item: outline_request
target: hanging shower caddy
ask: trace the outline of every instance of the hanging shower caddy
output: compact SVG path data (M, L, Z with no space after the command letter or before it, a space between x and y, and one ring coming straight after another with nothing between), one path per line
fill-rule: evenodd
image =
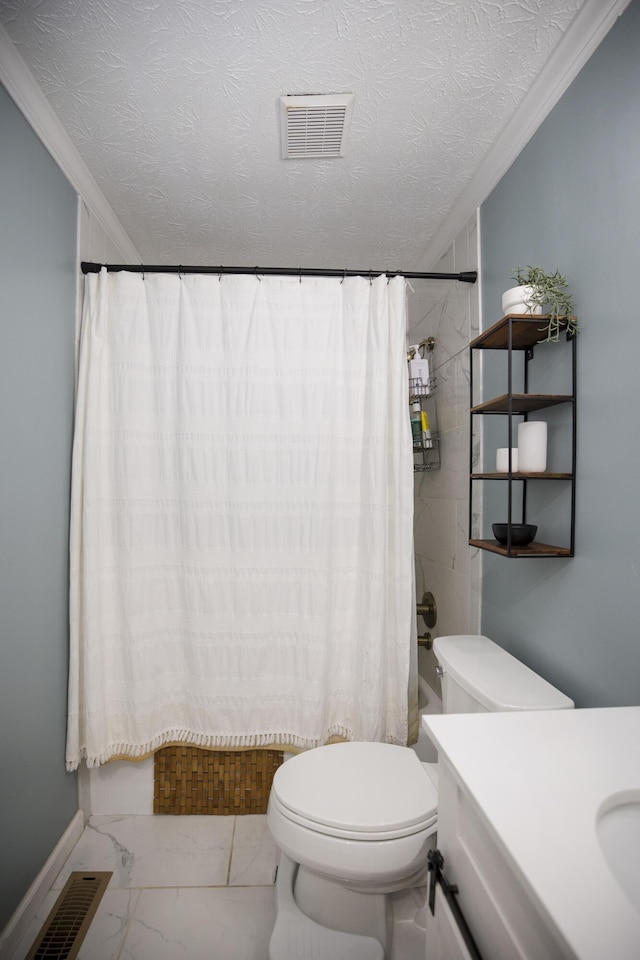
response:
M428 378L426 382L420 377L415 378L409 377L409 403L411 411L419 407L419 411L427 414L429 429L429 436L423 436L421 431L418 437L415 433L413 438L414 472L425 472L439 469L441 465L440 450L440 439L438 429L437 406L435 397L436 381L433 372L433 359L431 356L431 365ZM420 342L417 346L417 350L424 350L423 356L433 354L436 342L434 337L428 337Z

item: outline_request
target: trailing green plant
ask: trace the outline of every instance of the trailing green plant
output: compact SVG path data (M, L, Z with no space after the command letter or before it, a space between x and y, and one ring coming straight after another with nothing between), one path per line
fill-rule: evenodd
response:
M541 307L543 312L549 315L549 323L546 332L548 341L558 342L561 330L566 329L569 336L577 334L577 319L574 315L574 300L567 290L568 282L566 277L560 274L557 270L553 273L547 273L541 267L528 266L524 268L518 267L515 271L513 277L517 284L533 287L533 293L526 302L530 309L537 306Z

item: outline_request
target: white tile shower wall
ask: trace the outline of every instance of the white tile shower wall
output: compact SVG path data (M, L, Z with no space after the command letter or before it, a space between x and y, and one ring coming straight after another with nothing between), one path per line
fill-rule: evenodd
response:
M432 636L480 632L480 552L468 546L469 342L480 330L480 301L478 285L447 281L416 282L409 298L409 344L433 336L436 342L431 365L436 381L436 397L441 456L441 470L415 474L415 521L414 526L417 598L426 590L431 591L436 599L438 618ZM434 270L448 272L479 269L479 241L476 215L468 222ZM434 659L421 648L419 654L419 671L432 683ZM426 630L421 619L418 624L420 634ZM482 508L476 503L474 513ZM478 460L479 449L473 455Z

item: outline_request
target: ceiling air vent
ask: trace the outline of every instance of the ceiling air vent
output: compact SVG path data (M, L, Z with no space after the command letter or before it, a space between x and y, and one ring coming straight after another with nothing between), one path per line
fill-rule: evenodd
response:
M281 108L281 142L283 159L310 158L327 158L343 156L354 97L353 93L336 95L312 95L284 96L280 98Z

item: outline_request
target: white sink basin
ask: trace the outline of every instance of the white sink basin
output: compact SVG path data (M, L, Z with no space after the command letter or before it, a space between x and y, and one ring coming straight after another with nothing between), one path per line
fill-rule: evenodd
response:
M602 806L598 815L596 828L598 840L605 859L618 884L636 910L640 913L640 879L639 875L640 855L640 791L626 791L608 798Z

